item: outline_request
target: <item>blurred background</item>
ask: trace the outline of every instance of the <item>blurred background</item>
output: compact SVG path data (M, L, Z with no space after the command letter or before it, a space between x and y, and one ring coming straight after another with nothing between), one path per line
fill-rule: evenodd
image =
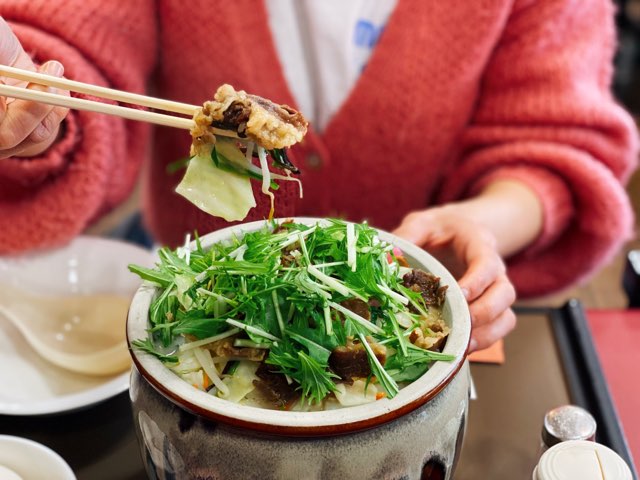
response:
M587 283L552 296L521 303L525 305L561 306L570 298L578 298L586 308L627 308L628 300L622 285L622 278L626 263L627 253L632 250L640 248L639 236L640 232L640 170L637 170L631 178L627 188L636 213L636 232L635 239L629 242L610 264ZM615 75L613 81L613 92L617 99L634 117L636 123L640 128L640 0L614 0L618 7L618 12L616 20L618 29L618 49L615 61ZM135 190L130 199L90 229L88 233L101 233L110 232L118 236L128 225L122 221L131 217L139 209L139 191Z
M555 296L527 303L560 305L570 297L579 298L586 308L625 308L629 303L622 285L622 279L629 251L640 248L640 174L640 170L636 170L627 187L636 215L636 235L608 266L586 284ZM640 0L616 0L618 7L617 23L618 29L618 50L615 61L615 74L613 84L613 92L619 101L634 117L636 125L640 126Z
M640 0L617 0L619 7L617 21L618 27L619 47L616 62L616 75L614 81L614 91L619 100L633 113L637 119L640 114Z

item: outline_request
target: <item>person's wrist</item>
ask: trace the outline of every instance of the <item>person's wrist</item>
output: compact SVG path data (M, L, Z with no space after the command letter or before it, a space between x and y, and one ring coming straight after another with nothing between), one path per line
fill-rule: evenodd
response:
M479 194L473 197L443 205L439 208L440 214L462 218L492 233L496 240L499 253L504 257L510 256L522 250L536 241L542 231L543 223L543 211L542 202L532 190L522 182L515 180L498 180L485 186Z

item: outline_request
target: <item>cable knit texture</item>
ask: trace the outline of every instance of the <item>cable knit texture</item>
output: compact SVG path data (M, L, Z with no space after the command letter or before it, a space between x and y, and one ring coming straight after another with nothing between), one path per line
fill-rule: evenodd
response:
M473 195L494 179L514 178L531 186L543 203L545 223L542 235L530 248L509 260L509 273L522 297L548 293L585 277L610 258L629 236L634 219L623 186L635 165L636 137L632 119L614 102L609 92L614 48L613 6L609 0L485 0L462 2L400 0L359 81L321 135L311 130L302 145L292 148L292 157L302 170L304 199L298 199L295 185L285 182L275 196L277 215L337 215L392 230L408 212ZM150 79L158 96L199 104L210 97L222 82L295 106L275 50L263 4L254 0L181 2L177 0L106 2L98 0L3 0L0 11L39 62L53 57L65 63L67 77L139 92ZM65 242L129 192L144 153L145 127L93 114L74 113L68 121L65 136L41 158L0 162L0 251L8 252ZM165 166L188 153L189 138L184 132L158 127L145 174L143 201L147 224L161 242L177 245L187 232L197 229L200 235L228 225L201 212L173 192L180 175L167 175ZM247 220L265 218L269 200L254 188L258 204Z

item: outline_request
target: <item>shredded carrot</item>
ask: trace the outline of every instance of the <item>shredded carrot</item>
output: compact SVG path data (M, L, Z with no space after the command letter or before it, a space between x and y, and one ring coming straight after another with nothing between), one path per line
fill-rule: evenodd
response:
M288 411L290 411L297 402L298 401L296 397L288 402L283 406L283 410Z
M386 397L386 393L384 392L377 392L376 395L376 400L379 400Z
M406 267L410 267L405 257L403 251L396 247L393 250L393 256L389 253L387 253L387 259L388 263L393 263L393 257L395 257L398 262L400 266Z
M203 384L204 391L205 390L207 390L210 385L211 385L210 380L208 376L209 375L203 374L204 379Z

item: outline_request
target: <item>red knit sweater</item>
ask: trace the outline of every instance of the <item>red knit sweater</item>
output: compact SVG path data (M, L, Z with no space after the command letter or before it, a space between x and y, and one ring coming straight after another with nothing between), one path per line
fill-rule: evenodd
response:
M604 0L532 0L424 1L400 0L367 66L352 92L321 135L311 130L302 145L293 148L293 159L303 171L304 199L299 201L295 185L286 182L277 193L276 215L330 215L368 221L376 226L392 230L409 211L471 195L494 178L517 178L537 191L544 205L545 225L541 238L530 249L509 260L510 275L521 295L543 294L582 278L608 259L631 233L632 213L622 185L635 165L636 140L632 121L612 99L609 90L614 42L611 2ZM170 0L123 2L96 0L3 0L0 11L38 62L53 58L64 63L69 78L139 92L151 81L155 95L198 104L209 98L222 82L295 106L278 60L263 4L255 1ZM167 175L165 165L187 155L190 137L181 131L157 128L150 143L147 126L96 114L75 112L69 116L64 137L41 158L0 161L0 252L10 252L64 243L124 198L131 189L149 144L154 145L144 172L144 210L148 226L161 242L176 244L196 228L201 235L226 224L194 208L173 191L180 175ZM256 191L258 205L247 220L266 217L269 201Z

